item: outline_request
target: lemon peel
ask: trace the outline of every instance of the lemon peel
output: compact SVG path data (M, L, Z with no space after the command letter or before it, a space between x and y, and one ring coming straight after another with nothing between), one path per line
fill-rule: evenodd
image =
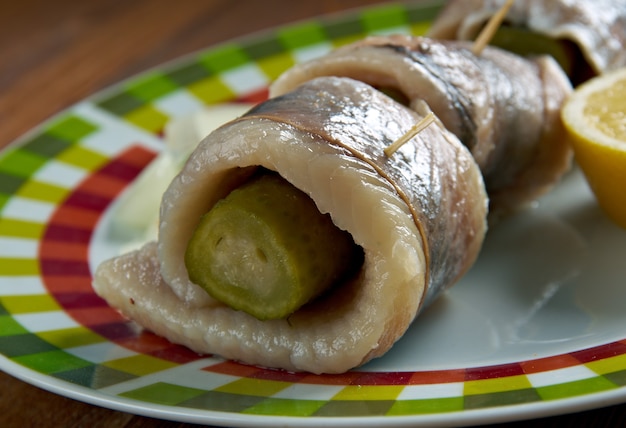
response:
M564 104L561 114L564 125L568 133L575 155L576 160L584 174L600 206L613 221L625 229L626 227L626 68L622 68L596 77L577 87Z

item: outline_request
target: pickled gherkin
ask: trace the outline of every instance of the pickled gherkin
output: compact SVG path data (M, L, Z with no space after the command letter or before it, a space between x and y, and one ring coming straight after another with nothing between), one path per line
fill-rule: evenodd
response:
M501 26L495 33L490 42L491 45L517 54L523 56L533 56L545 54L553 57L568 76L571 77L574 72L574 64L577 57L577 50L573 43L563 40L556 39L533 31L523 27Z
M284 318L355 271L362 260L362 249L355 244L350 234L336 227L328 214L321 214L315 204L307 195L276 174L268 171L253 178L216 203L212 209L202 217L187 247L185 262L191 281L201 286L213 297L234 309L244 311L261 320Z

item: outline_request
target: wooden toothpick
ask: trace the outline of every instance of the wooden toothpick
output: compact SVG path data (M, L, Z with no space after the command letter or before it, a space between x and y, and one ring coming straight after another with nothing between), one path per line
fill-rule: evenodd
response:
M492 38L506 16L509 10L513 4L514 0L507 0L503 5L491 18L475 40L471 49L475 55L480 55L489 42Z
M435 121L436 118L433 112L431 111L423 118L417 123L409 129L406 133L384 149L384 153L388 158L395 153L399 148Z

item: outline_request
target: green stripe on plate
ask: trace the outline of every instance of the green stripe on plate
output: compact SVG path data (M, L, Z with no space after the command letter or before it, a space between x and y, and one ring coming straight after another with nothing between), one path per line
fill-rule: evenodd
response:
M37 335L47 342L62 349L66 349L81 346L90 345L98 343L106 342L106 339L87 328L81 326L79 327L75 327L57 330L46 331L37 333Z
M387 414L391 416L411 415L420 414L425 414L444 413L464 410L464 397L451 397L449 398L423 399L419 400L400 400L396 401Z
M0 336L0 353L9 358L16 358L22 356L49 352L58 349L33 334L15 334L17 335L4 336Z
M0 301L7 311L13 314L18 314L53 311L58 311L60 307L56 300L51 295L45 294L39 295L12 295L0 297ZM0 264L0 270L4 270ZM38 265L34 269L38 270Z
M242 413L267 399L259 396L233 394L215 391L207 391L202 394L178 404L178 406L207 410L227 412Z
M519 390L523 389L532 388L531 383L525 375L518 375L516 376L509 376L490 379L486 379L466 381L464 384L464 394L469 395L491 393L503 391Z
M95 389L102 388L137 378L130 374L122 372L100 365L90 365L69 370L53 373L54 377L80 385Z
M208 104L212 104L232 100L236 95L231 88L227 85L217 76L211 76L202 80L189 85L188 90L197 97Z
M85 147L78 145L74 145L58 155L55 160L62 162L84 169L89 171L93 171L104 165L109 159L108 157Z
M122 116L144 105L144 101L136 96L126 92L120 92L120 93L110 96L98 102L98 106L106 110L115 115Z
M503 390L499 392L480 394L465 396L465 401L464 405L465 409L473 409L495 407L507 405L521 404L540 401L542 398L536 390L532 388L526 388L528 389L507 390Z
M27 276L39 275L39 263L37 259L14 258L9 258L5 257L0 259L0 271L3 276ZM15 313L12 309L9 311ZM44 297L43 295L38 297Z
M290 386L291 386L291 383L286 382L266 380L251 378L241 378L215 389L215 391L220 392L245 395L251 395L267 397L273 395Z
M623 369L626 365L626 354L622 354L614 357L605 358L595 361L590 362L585 364L588 368L599 374L606 374L615 372Z
M119 396L131 398L147 402L166 405L177 405L183 402L206 393L205 390L193 388L162 382L158 382L150 385L120 394Z
M237 44L232 44L222 45L200 56L199 63L205 66L210 71L214 73L219 73L245 65L250 64L250 59L244 50Z
M408 25L408 19L406 11L406 8L401 5L392 4L387 6L378 7L364 11L361 15L361 19L364 29L369 32L375 32L392 28L404 26Z
M24 334L28 332L22 325L15 321L15 319L11 316L6 315L2 315L0 318L0 336L11 336L15 335ZM4 308L1 310L6 311Z
M19 149L8 151L0 160L0 172L17 177L27 178L31 175L48 161L48 159L42 156Z
M289 50L294 50L321 43L325 43L329 41L323 26L320 23L313 21L297 25L285 27L277 31L277 36L281 43Z
M412 8L410 7L406 8L406 15L409 22L414 23L420 23L425 24L429 27L434 18L440 13L441 9L441 5L433 5L431 6L424 6Z
M90 362L77 357L61 350L51 350L51 351L25 355L13 358L13 361L39 372L49 374L83 367L87 367L93 365Z
M273 56L266 57L257 61L257 65L266 75L271 82L280 76L286 68L289 68L295 64L293 57L287 53L281 53Z
M23 150L48 158L53 158L66 149L73 143L62 138L44 132L26 141L22 147Z
M176 91L179 87L179 85L164 74L155 72L145 76L135 81L128 84L127 88L127 92L147 102L149 102Z
M284 49L280 41L276 38L274 34L270 34L262 37L249 43L242 45L241 49L247 57L254 61L271 57L275 55L284 53Z
M146 375L178 366L178 364L144 354L140 354L132 356L108 361L102 364L110 368L111 368L138 376Z
M622 387L626 386L626 370L623 369L621 370L610 373L607 373L605 376L607 379L617 385Z
M0 193L3 193L8 196L14 193L25 183L27 179L24 175L17 176L11 173L0 171ZM4 161L4 159L1 160Z
M341 400L333 400L326 403L316 412L314 416L336 417L339 416L343 417L358 416L383 416L387 414L396 402L392 400L371 400L363 401Z
M68 115L56 121L48 127L47 132L51 135L66 141L75 142L84 138L98 129L98 126L84 119L74 115Z
M361 38L365 32L361 18L356 16L346 20L335 20L323 23L324 30L331 40L344 39L348 38L354 40Z
M311 416L317 412L327 401L315 400L296 400L277 398L268 398L242 411L242 413L249 414L266 415L302 417Z
M23 220L0 217L0 236L30 238L37 239L41 237L45 228L45 225L38 223Z
M35 180L31 180L25 182L16 193L16 195L41 201L57 204L64 200L70 192L70 190L51 184Z
M616 388L618 386L605 377L600 376L587 379L536 388L543 400L550 400L573 397L579 395L585 395L605 391Z
M405 386L389 385L348 385L336 394L332 399L334 400L395 400L403 390Z
M191 63L176 67L172 69L165 74L171 81L183 87L203 79L211 75L211 72L206 67L201 64L195 63Z
M150 105L144 105L124 115L125 120L133 124L150 132L155 133L162 129L165 124L169 121L169 116Z

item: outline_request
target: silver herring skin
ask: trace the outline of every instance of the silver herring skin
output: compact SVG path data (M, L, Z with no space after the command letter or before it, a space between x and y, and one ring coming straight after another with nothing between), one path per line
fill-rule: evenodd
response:
M441 41L420 37L394 35L368 38L343 47L317 59L294 66L281 75L270 88L270 96L280 95L317 76L344 76L359 80L381 89L391 88L402 93L410 107L417 109L425 102L441 120L447 129L453 133L469 148L482 171L489 195L493 212L509 212L521 208L549 190L570 167L572 156L559 115L560 107L572 89L567 77L551 57L544 56L529 60L499 49L487 47L480 56L473 55L470 42Z
M515 0L505 19L514 26L522 26L555 39L569 40L575 43L596 74L600 74L626 65L626 2L619 0ZM466 40L473 39L480 29L504 4L506 0L450 0L433 23L428 35L433 38Z
M423 117L363 83L351 79L330 77L312 80L290 93L268 101L205 137L163 196L159 239L137 251L106 261L96 269L94 289L117 309L147 329L198 352L216 354L226 358L262 366L317 373L342 373L386 353L404 333L421 309L460 278L471 267L479 252L486 230L487 198L479 168L467 149L438 122L431 125L388 158L382 151ZM321 212L329 212L336 226L349 232L364 251L365 261L356 277L293 313L288 319L261 321L244 312L236 311L213 299L189 279L183 261L184 250L199 217L261 166L275 171L312 198Z

